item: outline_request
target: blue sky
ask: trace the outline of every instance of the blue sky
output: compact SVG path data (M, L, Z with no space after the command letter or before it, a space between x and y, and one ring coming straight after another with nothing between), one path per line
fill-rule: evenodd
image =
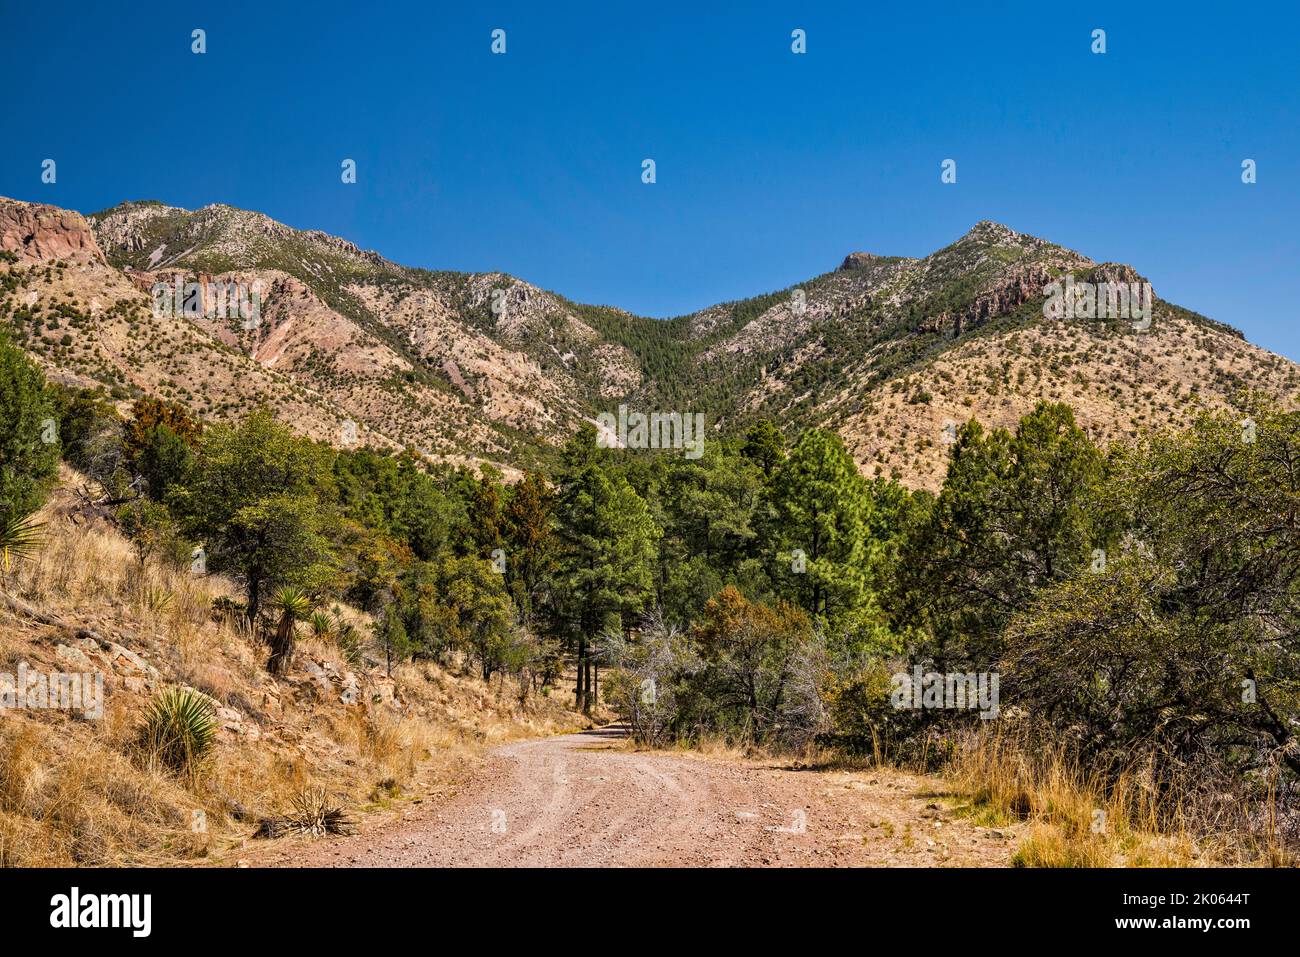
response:
M0 194L88 211L146 197L191 208L217 201L259 210L296 227L325 229L408 265L469 270L499 269L578 299L663 317L793 284L834 267L849 250L918 256L939 248L987 217L1102 259L1129 262L1150 279L1159 295L1242 328L1250 340L1300 360L1300 62L1298 5L1017 4L709 3L403 3L43 5L4 1L0 62L5 84ZM506 29L507 54L490 53L492 29ZM345 157L359 164L356 185L339 182ZM207 54L189 52L194 28L207 30ZM44 158L58 161L57 184L39 181ZM939 182L944 158L957 160L957 184ZM1105 55L1089 51L1094 27L1108 31ZM1244 158L1257 160L1258 183L1241 184ZM807 54L789 50L794 28L807 32ZM657 183L641 183L641 162L657 163Z

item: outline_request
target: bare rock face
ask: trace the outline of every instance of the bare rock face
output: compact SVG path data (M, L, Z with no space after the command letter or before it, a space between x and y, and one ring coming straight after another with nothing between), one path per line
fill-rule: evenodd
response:
M1143 284L1148 281L1131 266L1126 264L1106 262L1099 265L1095 270L1090 278L1093 283Z
M845 258L839 267L839 271L846 271L865 268L878 258L873 254L865 252L851 252Z
M32 263L59 259L82 262L95 261L105 264L105 258L86 219L77 212L41 204L26 203L0 197L0 249L17 254L20 262Z
M918 332L937 332L950 331L954 337L959 336L965 331L975 328L991 318L1009 313L1025 303L1043 297L1045 284L1053 280L1052 273L1043 266L1036 264L1015 269L996 284L979 295L963 310L955 314L947 312L923 320L918 327Z

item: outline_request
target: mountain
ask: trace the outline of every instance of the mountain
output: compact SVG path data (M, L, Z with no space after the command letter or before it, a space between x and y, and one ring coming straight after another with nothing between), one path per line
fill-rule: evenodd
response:
M1045 318L1045 287L1054 282L1143 284L1131 266L1100 262L993 222L980 222L958 241L921 259L851 252L836 269L796 286L664 321L577 302L502 273L435 272L403 266L324 232L295 230L260 214L217 204L190 211L153 202L129 202L92 215L0 198L0 316L55 380L109 388L123 402L143 392L181 401L202 417L230 418L262 403L303 433L332 442L414 448L437 460L494 463L508 471L542 462L585 421L622 403L647 411L705 412L709 427L727 433L765 416L786 427L827 426L842 434L865 474L893 476L908 484L934 488L943 477L945 437L953 425L971 418L1010 425L1042 398L1070 402L1094 438L1112 441L1155 426L1185 423L1199 408L1227 405L1244 389L1289 397L1300 387L1300 366L1246 342L1231 328L1155 297L1149 321ZM176 317L154 309L155 290L198 283L201 301L195 315ZM256 322L222 307L225 289L259 290Z

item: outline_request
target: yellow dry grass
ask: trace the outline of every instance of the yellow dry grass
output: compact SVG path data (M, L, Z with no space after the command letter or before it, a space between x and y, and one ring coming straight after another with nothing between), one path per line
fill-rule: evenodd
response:
M1250 835L1241 821L1211 820L1198 794L1166 784L1158 786L1147 767L1137 764L1107 775L1081 765L1059 747L1031 745L1013 732L983 731L961 740L943 775L951 787L951 796L964 803L961 811L990 826L1024 820L1030 828L1012 860L1017 866L1038 867L1182 867L1285 863L1285 855L1272 834Z
M250 838L259 816L283 813L303 790L322 788L335 803L356 812L439 787L461 773L490 743L565 729L581 720L564 709L562 696L520 704L516 695L426 663L398 667L388 695L377 693L387 680L382 669L351 666L338 646L303 632L296 659L359 673L363 691L359 704L345 705L336 696L302 693L303 675L274 680L265 673L266 648L239 618L214 620L211 602L234 588L216 576L196 576L151 557L144 563L112 524L98 519L76 524L68 517L76 475L65 469L63 484L39 517L47 523L42 548L9 577L6 591L42 614L60 619L64 626L48 625L0 606L0 671L13 673L21 660L40 670L67 670L54 651L80 628L139 639L129 646L162 673L159 685L190 685L240 714L247 733L219 732L216 750L189 781L153 767L140 752L139 729L149 696L129 693L109 675L103 719L89 721L63 711L0 711L0 866L152 865L229 861ZM345 607L342 614L364 627L367 616Z

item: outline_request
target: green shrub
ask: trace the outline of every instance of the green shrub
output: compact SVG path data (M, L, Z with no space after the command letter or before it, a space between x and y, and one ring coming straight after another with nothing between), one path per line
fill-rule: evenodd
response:
M150 706L141 735L143 748L150 761L174 774L192 778L213 750L217 725L215 711L209 699L194 689L183 687L171 687L160 693Z

